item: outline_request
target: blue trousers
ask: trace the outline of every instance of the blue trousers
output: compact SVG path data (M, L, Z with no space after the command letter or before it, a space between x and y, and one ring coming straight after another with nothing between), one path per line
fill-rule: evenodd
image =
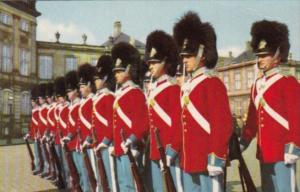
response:
M72 154L73 160L75 164L77 170L80 178L80 185L83 191L85 192L89 192L90 190L89 181L86 169L84 164L83 157L82 153L75 151L73 151Z
M130 167L130 162L127 156L128 155L123 155L119 157L116 157L116 163L117 181L118 185L121 192L132 192L136 191L135 189L135 185L132 173Z
M165 184L163 180L163 176L161 171L159 161L151 161L151 176L153 191L156 192L163 192L165 188ZM176 191L181 192L179 191L183 191L182 187L182 172L180 168L179 167L179 162L177 158L175 161L175 165L170 167L171 174L176 188Z
M46 152L47 152L49 151L45 151L44 146L43 148L43 144L40 143L41 147L43 160L44 162L44 166L43 173L47 173L49 170L49 165L46 159Z
M296 171L296 165L285 165L284 162L275 162L277 163L264 164L260 164L261 177L262 181L262 191L267 192L295 192L296 190L296 178L295 173L296 175L295 169Z
M40 166L40 162L38 149L38 145L36 141L33 143L34 151L34 158L35 170L33 171L35 171L39 170Z
M206 173L189 173L183 172L183 185L184 191L191 192L222 192L223 190L222 186L223 180L223 174L221 175L212 177L210 176Z
M59 159L62 170L62 174L64 181L67 186L71 186L69 185L70 181L70 174L65 157L64 151L62 150L61 145L59 145L55 144L55 149Z

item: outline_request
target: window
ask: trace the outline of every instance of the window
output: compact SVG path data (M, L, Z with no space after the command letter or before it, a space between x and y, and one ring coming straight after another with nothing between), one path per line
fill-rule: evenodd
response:
M29 22L23 19L20 21L20 28L23 32L24 31L28 32L29 30Z
M12 91L8 89L4 89L2 93L3 95L3 114L7 114L6 115L13 113L13 93Z
M253 71L248 71L247 74L247 88L251 88L252 85L254 80L254 75Z
M236 73L235 76L235 89L237 90L241 89L241 74L240 73Z
M229 91L229 77L227 73L224 73L223 80L225 86L228 91Z
M0 43L0 67L1 71L6 72L11 72L12 70L12 49L11 45L7 44L3 44L1 45Z
M96 66L98 61L98 59L94 58L91 59L91 64L92 66Z
M20 74L23 75L28 76L29 74L29 61L30 55L29 51L28 51L25 49L21 48L20 51Z
M30 101L30 96L29 92L25 91L26 92L22 92L21 95L21 114L25 115L29 115L31 111L31 107L30 103L31 99Z
M77 65L78 67L77 62L77 58L75 57L66 57L65 62L65 66L66 70L65 71L66 73L73 70L77 70Z
M50 79L52 78L53 64L53 60L52 56L47 56L43 55L45 56L39 56L39 77L42 79Z
M6 13L2 12L1 14L0 12L0 22L1 22L7 25L11 25L12 23L12 16Z

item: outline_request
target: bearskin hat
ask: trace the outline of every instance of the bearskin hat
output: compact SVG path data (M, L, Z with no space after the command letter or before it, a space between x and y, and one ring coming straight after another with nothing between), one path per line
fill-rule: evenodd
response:
M34 84L31 90L31 100L37 101L36 100L38 99L39 91L39 85L35 84L35 86Z
M85 85L92 86L94 83L93 78L95 73L95 69L92 65L88 63L85 63L81 65L78 70L79 85Z
M203 55L205 58L205 66L208 68L214 68L216 64L218 59L218 55L216 45L216 35L213 27L207 22L203 23L200 19L197 13L189 11L174 25L173 32L174 38L178 46L181 49L180 52L181 55L193 55L197 56L201 45L204 46Z
M66 92L69 92L73 90L78 89L78 75L76 71L74 69L73 71L69 71L65 76L65 82L66 88Z
M66 94L65 82L65 78L63 77L57 77L54 82L54 88L56 97L64 97Z
M46 98L47 84L45 83L41 83L40 85L39 83L39 88L38 97Z
M161 31L157 30L149 34L146 41L146 59L148 62L153 61L160 61L158 62L164 61L165 63L165 69L167 74L171 76L174 76L176 72L176 66L178 62L179 58L178 57L178 52L177 47L172 37L168 34L163 31Z
M96 71L94 75L94 80L99 79L103 79L106 75L106 78L112 78L113 75L112 70L113 66L111 65L113 64L112 57L108 55L102 55L98 60L96 67Z
M117 44L112 48L112 57L114 65L113 71L124 71L128 70L132 80L139 85L139 81L141 76L140 68L141 63L139 51L133 46L130 44L125 42L121 42Z
M253 50L257 55L262 54L275 54L278 48L280 53L281 61L285 62L287 59L290 47L289 40L289 32L288 28L285 24L274 21L263 20L253 23L251 30L251 37L252 35L251 45Z
M46 86L46 97L52 97L54 93L54 86L53 82L48 82Z

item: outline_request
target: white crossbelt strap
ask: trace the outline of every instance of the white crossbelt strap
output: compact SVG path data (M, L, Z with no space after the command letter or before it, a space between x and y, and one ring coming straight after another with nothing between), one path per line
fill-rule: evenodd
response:
M48 122L52 125L50 126L55 126L55 124L50 117L50 114L52 110L53 112L54 108L53 106L52 108L50 108L47 114L47 118Z
M267 103L268 102L264 101L263 107L268 114L275 120L282 125L285 129L289 130L289 125L288 121L284 118L278 113L271 108Z
M257 96L255 98L254 102L256 107L258 108L260 100L263 96L264 93L276 82L283 77L283 76L279 74L275 74L277 75L272 76L266 83L264 88L262 90L258 90L259 88L259 86L256 86L257 92ZM256 84L259 82L258 80Z
M150 92L150 96L148 97L152 98L155 98L156 94L157 95L165 89L172 85L171 83L167 81L168 82L163 83L159 86L155 87L153 91Z
M59 117L59 121L64 129L66 129L67 125L66 124L61 117L60 119ZM61 113L63 110L63 109L59 112ZM60 114L59 115L60 117Z
M182 99L182 103L186 102L183 100L188 99L188 103L186 105L187 109L190 113L196 122L197 122L209 135L211 131L209 122L208 122L196 108L192 102L189 98L189 96L188 96L191 92L196 86L207 78L209 77L205 75L202 75L190 83L190 88L187 93L184 94Z
M82 107L83 105L84 107L85 102L84 104L80 106L79 111L79 117L81 121L85 126L86 128L91 129L91 123L87 121L84 117L82 113L82 109L81 111Z
M47 121L43 116L41 112L42 110L39 111L39 116L44 125L47 125Z
M32 122L37 126L38 125L38 121L35 119L33 115L32 116Z
M166 113L154 99L153 98L150 102L152 107L159 117L170 127L171 127L172 123L170 116Z
M131 121L123 111L120 106L117 108L117 112L119 116L125 123L129 128L132 128L132 122Z
M95 110L94 112L96 116L96 117L103 125L108 126L108 121L100 114Z

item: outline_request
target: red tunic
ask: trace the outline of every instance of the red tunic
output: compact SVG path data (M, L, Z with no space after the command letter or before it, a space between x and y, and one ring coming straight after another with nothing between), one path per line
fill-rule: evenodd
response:
M47 117L48 129L51 134L55 135L56 129L56 122L57 124L55 117L55 110L57 105L56 101L55 103L52 103L48 108Z
M68 135L70 138L71 139L69 143L68 144L69 150L73 151L74 150L77 148L79 149L80 144L79 146L78 129L78 112L80 104L80 99L78 98L76 99L70 103L69 108L68 121L67 125Z
M62 105L59 113L58 127L59 135L62 137L60 138L67 136L67 127L69 111L69 104L67 101L63 106Z
M217 78L204 73L203 69L198 69L192 79L189 80L183 87L184 93L182 97L183 113L182 112L183 132L183 157L181 162L184 170L189 173L193 173L207 171L207 165L209 164L215 166L224 166L228 150L228 142L232 132L232 120L226 89L223 83Z
M181 112L180 95L181 91L179 86L170 81L170 77L166 75L158 79L151 87L148 98L149 113L150 131L150 160L160 160L160 155L157 146L154 132L156 128L159 130L159 134L162 144L166 151L166 147L167 145L177 152L180 152L182 137Z
M92 130L95 130L97 143L104 142L107 146L112 141L113 137L113 119L112 121L113 113L113 107L114 97L113 93L108 90L107 88L103 88L101 91L94 96L93 109L93 123Z
M85 141L87 139L91 139L90 132L90 130L92 126L92 117L93 99L92 101L93 94L91 94L86 98L81 100L79 110L78 109L79 116L78 121L78 125L80 129L80 136L81 142Z
M297 148L298 148L298 154L300 150L300 120L299 116L300 112L300 88L298 82L294 77L281 75L276 69L269 71L264 78L259 78L252 88L252 93L249 106L247 122L242 135L242 140L249 144L257 134L257 158L263 163L271 163L285 160L284 159L285 147L290 144ZM258 96L258 93L261 93L264 92L262 97Z
M38 130L39 114L39 109L37 108L33 109L32 110L32 114L31 119L29 132L31 140L32 139L34 139L38 137Z
M47 104L43 104L39 109L39 117L38 126L40 137L43 137L45 132L47 129L48 122L47 121L47 116L48 108Z
M146 102L145 97L143 93L132 81L128 81L122 85L122 88L116 92L116 98L114 102L113 117L113 123L114 129L113 133L115 153L116 156L120 156L124 154L121 145L122 140L120 134L122 128L125 135L125 140L129 137L134 138L137 140L141 140L143 136L147 133L148 129L148 119Z

